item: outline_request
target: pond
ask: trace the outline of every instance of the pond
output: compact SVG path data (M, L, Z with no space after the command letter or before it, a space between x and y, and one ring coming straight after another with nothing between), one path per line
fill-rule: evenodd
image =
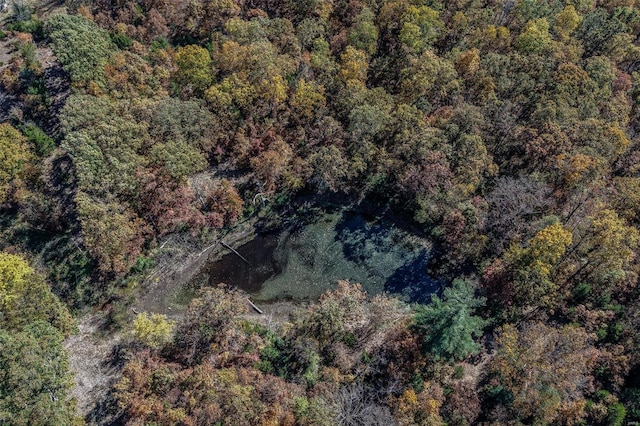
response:
M335 288L338 280L348 280L353 283L360 283L369 294L394 293L406 301L429 302L431 294L440 289L440 283L426 274L426 267L432 249L428 242L412 235L389 222L369 218L349 210L322 214L306 225L258 236L249 242L234 248L244 259L229 250L221 248L226 254L207 265L196 283L214 286L222 282L245 290L254 300L264 302L286 299L301 300L316 299L328 289Z

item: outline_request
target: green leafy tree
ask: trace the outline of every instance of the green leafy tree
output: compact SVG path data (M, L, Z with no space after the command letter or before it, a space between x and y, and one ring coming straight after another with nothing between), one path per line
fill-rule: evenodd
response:
M296 62L288 55L280 54L276 45L267 40L263 40L244 45L231 41L224 42L216 54L215 59L220 68L222 73L237 74L240 78L232 83L241 83L240 90L249 89L249 93L237 93L241 95L250 95L253 91L256 97L255 101L246 105L249 114L265 116L270 114L282 106L288 95L288 79L296 70ZM242 80L246 80L249 84L243 83Z
M414 53L419 53L431 45L437 40L444 25L439 18L439 12L427 6L408 6L405 10L401 18L402 25L399 36L400 41Z
M582 18L576 11L575 7L572 5L567 5L560 13L556 15L555 19L554 30L560 39L561 40L567 40L572 33L576 30L582 19Z
M145 223L139 218L125 205L114 201L104 202L95 199L85 193L78 193L75 199L84 238L84 244L94 258L98 260L101 271L105 273L120 273L126 271L135 261L141 250L144 239Z
M67 15L62 14L51 17L48 22L49 34L53 43L54 52L66 71L70 74L72 81L80 83L98 82L104 78L104 67L115 48L107 32L99 27L93 22L79 15Z
M614 45L615 36L620 33L623 33L625 29L624 23L608 12L605 8L597 7L585 14L574 35L582 40L586 56L593 56L608 52Z
M321 148L310 157L310 163L313 167L314 173L311 180L318 187L322 190L327 189L333 192L339 191L349 173L348 165L341 150L334 146L330 146Z
M321 36L314 39L311 51L311 55L309 59L310 64L318 81L328 88L335 86L339 80L335 77L338 70L338 65L336 59L331 54L329 43Z
M75 415L75 403L66 396L72 384L67 355L62 343L63 335L54 327L44 322L37 321L27 326L21 331L11 334L0 328L0 423L17 426L38 425L48 426L65 425L79 425L84 423Z
M176 54L175 61L178 69L174 75L176 82L187 90L200 93L209 87L213 80L213 72L211 56L207 50L197 45L187 45L176 50Z
M473 339L482 335L482 331L487 322L480 317L474 314L474 310L483 306L485 302L484 298L478 298L474 296L475 287L467 281L461 280L454 280L453 285L445 290L442 298L434 295L430 304L425 306L417 306L415 316L415 326L418 332L424 336L424 344L427 351L433 354L438 358L462 360L469 355L478 353L482 347Z
M34 321L47 321L59 330L63 335L68 335L73 327L73 321L67 309L53 293L43 277L36 273L24 258L18 255L0 252L0 327L9 330L19 329Z
M551 37L549 31L549 24L546 18L543 18L530 21L526 24L523 32L515 39L515 47L524 53L531 54L540 53L550 45L551 41Z
M591 119L583 122L576 123L575 128L575 134L576 144L580 144L584 154L603 159L608 163L613 162L630 147L631 142L628 136L620 127L615 124L608 123L600 119Z
M368 60L366 53L351 46L348 46L344 53L341 56L341 65L340 74L345 82L355 81L364 84L367 78Z
M640 221L640 213L637 208L640 203L640 178L636 177L617 177L614 181L616 191L613 195L612 205L620 217L627 220L629 222L637 225Z
M0 303L3 306L9 303L16 298L16 294L24 290L25 284L25 277L31 274L33 271L25 260L21 256L5 253L0 253Z
M61 113L62 126L66 134L61 146L69 152L74 164L80 190L101 197L109 195L122 196L127 199L137 192L140 183L136 174L137 170L147 164L148 158L142 155L143 147L149 138L147 131L148 125L134 117L128 107L128 102L115 102L105 97L97 97L85 95L74 95L68 99Z
M290 99L291 105L300 117L304 119L309 119L326 107L326 100L324 94L325 90L323 86L301 79L298 83L295 90Z
M375 54L377 47L378 35L378 31L373 21L374 17L373 13L367 8L365 8L358 18L357 22L350 30L348 36L350 44L356 48L364 51L371 55Z
M153 146L149 155L152 161L161 166L166 170L171 177L178 181L183 181L189 176L201 171L207 166L207 162L201 152L185 142L174 142L160 143Z
M428 113L433 108L441 105L450 96L460 89L460 82L456 71L452 63L438 56L430 50L426 50L422 55L409 57L408 66L400 70L399 88L400 92L399 101L414 105Z
M56 147L54 140L50 137L41 129L35 125L31 124L20 126L20 129L25 136L27 140L35 149L38 156L43 157L47 157Z
M446 125L445 132L452 147L446 151L449 156L450 163L458 188L466 194L472 194L484 180L484 178L495 174L497 168L481 134L478 130L483 125L484 119L480 110L465 104L460 108Z
M221 130L212 125L216 122L217 117L212 114L201 101L193 100L184 101L174 98L164 98L159 101L141 105L136 110L136 116L145 122L149 122L149 136L157 142L184 142L204 153L211 150L214 139L219 137L217 131Z

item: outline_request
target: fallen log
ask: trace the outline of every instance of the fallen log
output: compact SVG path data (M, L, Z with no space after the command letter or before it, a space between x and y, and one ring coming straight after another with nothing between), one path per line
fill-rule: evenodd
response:
M248 302L253 309L260 314L264 315L264 312L259 308L249 299L248 300L247 298Z
M199 257L206 252L217 245L217 244L221 242L219 239L218 241L214 242L214 243L207 247L198 254L198 258Z
M173 237L174 236L170 236L159 248L159 250L162 250L166 245Z
M230 246L225 243L221 240L220 239L220 244L224 246L226 248L231 251L235 254L247 264L250 265L250 262L241 255L234 249Z

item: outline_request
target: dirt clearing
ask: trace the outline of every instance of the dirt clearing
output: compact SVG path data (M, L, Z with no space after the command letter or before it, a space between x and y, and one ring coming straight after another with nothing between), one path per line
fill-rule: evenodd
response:
M69 395L77 400L77 409L80 416L86 417L88 424L110 424L116 419L103 417L111 411L105 409L111 402L110 396L113 386L120 379L120 368L117 364L116 349L122 340L122 336L119 332L103 336L102 331L105 327L105 318L103 314L90 313L79 319L79 333L66 339L65 346L69 354L70 369L75 375L74 379L75 385Z

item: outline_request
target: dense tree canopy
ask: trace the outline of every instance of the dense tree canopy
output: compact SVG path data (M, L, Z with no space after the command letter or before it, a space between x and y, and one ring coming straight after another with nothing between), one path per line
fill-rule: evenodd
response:
M91 82L101 82L104 72L104 67L109 59L114 46L113 46L107 33L92 22L81 16L63 15L57 15L48 21L49 31L57 57L71 77L72 81L87 84Z
M75 405L66 394L72 385L67 356L61 341L73 330L73 321L66 307L51 292L49 286L41 276L37 274L22 256L0 252L0 422L18 425L31 425L84 424L75 414Z
M8 424L25 425L39 424L52 426L62 424L73 425L84 423L76 417L74 404L68 398L66 394L71 385L71 377L68 371L67 355L62 345L63 336L57 329L44 322L37 321L30 324L19 332L10 334L0 328L0 389L0 420Z
M310 207L336 203L396 221L433 247L424 268L442 287L430 304L410 306L388 296L366 296L360 287L343 282L278 328L258 326L248 321L244 294L220 287L201 293L171 333L171 322L150 312L137 317L117 397L130 424L224 423L253 424L507 424L620 424L640 421L638 288L640 233L640 120L640 12L635 1L544 1L282 0L103 1L65 2L67 13L40 14L19 8L0 34L14 50L0 68L0 225L0 344L32 355L16 358L2 350L2 375L20 378L24 368L44 369L40 378L2 388L0 416L14 410L25 424L34 416L72 424L63 394L69 380L61 373L49 406L43 393L29 390L51 380L49 372L66 370L59 339L72 331L72 321L58 294L74 309L94 304L122 316L164 243L176 235L190 249L245 219L256 220L260 229L298 223ZM19 398L31 391L33 413ZM38 344L55 355L48 359Z

